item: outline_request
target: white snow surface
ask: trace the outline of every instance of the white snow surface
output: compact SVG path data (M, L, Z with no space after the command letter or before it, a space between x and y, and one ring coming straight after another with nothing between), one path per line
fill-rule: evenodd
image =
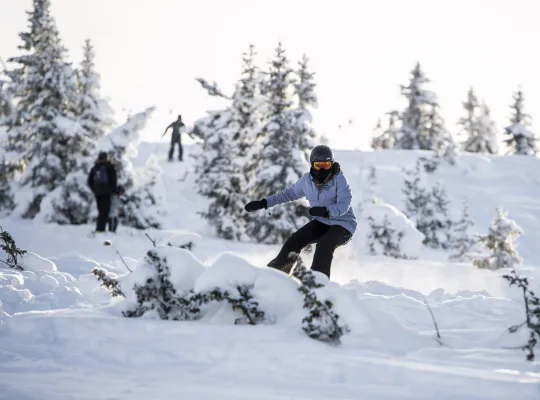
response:
M540 366L526 361L523 351L507 348L525 344L526 331L509 335L507 328L524 320L521 294L500 278L505 271L480 270L467 263L448 263L448 254L419 247L420 236L403 214L402 167L411 167L423 152L407 151L362 152L336 150L336 156L351 186L360 226L352 242L335 251L331 281L317 291L320 297L332 300L341 319L351 330L336 347L309 339L300 328L304 315L298 281L265 266L276 254L280 247L218 240L197 213L205 209L206 201L193 190L193 164L189 155L198 151L196 146L185 146L185 163L166 163L167 144L142 143L134 167L141 167L156 149L163 175L168 217L163 230L138 231L120 226L116 235L106 234L90 237L91 226L61 226L13 218L0 219L0 225L14 237L18 245L32 252L21 260L25 271L0 268L0 400L95 399L393 399L540 399ZM540 201L539 159L529 157L465 155L459 156L456 166L442 165L428 180L440 180L451 196L452 208L459 209L466 198L478 233L486 233L499 205L524 231L516 247L525 262L517 271L529 277L533 289L540 290L540 256L537 251ZM251 285L253 295L272 321L258 326L233 325L238 315L226 303L212 310L200 320L187 322L161 321L151 317L128 319L119 315L135 298L113 299L89 272L99 266L118 276L124 291L148 277L144 257L153 245L146 235L156 242L158 254L171 264L171 280L181 290L206 290L218 286L232 291L237 284ZM368 214L380 219L387 215L395 227L406 232L403 244L419 259L401 260L366 255L365 236ZM367 189L366 168L375 164L378 182L374 194L385 203L375 205L360 201ZM436 343L433 323L424 301L432 307L445 346ZM192 242L192 252L178 247ZM306 254L303 259L309 267L312 255ZM104 240L111 240L115 246L103 247ZM134 272L129 274L123 262Z

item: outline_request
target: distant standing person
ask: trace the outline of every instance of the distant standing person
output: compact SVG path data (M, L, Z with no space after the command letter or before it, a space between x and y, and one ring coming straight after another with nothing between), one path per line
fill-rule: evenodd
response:
M89 173L87 182L90 188L93 192L97 202L98 216L96 226L96 233L105 231L109 216L111 204L111 197L117 190L117 174L116 169L110 161L106 152L100 152L94 166L92 168Z
M172 123L166 128L164 134L163 132L162 138L166 134L168 129L172 128L171 143L169 152L168 156L168 160L171 161L173 160L174 150L175 145L178 144L178 153L179 161L183 161L183 149L181 141L181 130L185 129L185 125L182 121L182 116L178 114L178 119ZM194 136L188 133L191 138Z

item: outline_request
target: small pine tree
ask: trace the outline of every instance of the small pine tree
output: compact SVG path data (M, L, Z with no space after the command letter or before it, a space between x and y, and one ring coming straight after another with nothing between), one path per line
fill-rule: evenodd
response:
M333 309L333 303L328 300L322 301L318 299L315 289L324 286L316 282L315 276L312 271L308 270L303 263L302 259L295 255L290 255L297 259L297 263L293 271L293 276L297 278L301 283L299 290L304 296L304 308L308 310L308 314L302 321L302 328L307 335L311 338L332 344L339 344L342 336L350 331L347 325L341 325L339 321L339 315Z
M4 264L11 268L22 271L23 269L19 263L19 258L24 256L27 252L26 250L18 248L13 238L9 233L10 232L4 231L0 226L0 250L7 256L7 260L0 260Z
M498 150L497 135L498 135L496 125L490 115L490 111L484 101L481 105L472 88L469 91L467 101L462 104L468 114L459 120L459 124L462 128L462 135L464 139L462 142L462 148L464 152L497 154Z
M496 215L487 235L479 236L479 242L485 246L491 253L486 257L480 258L473 261L473 264L479 268L495 270L506 268L513 268L522 262L515 248L515 239L523 233L522 229L517 225L515 221L509 219L506 213L500 208L496 208Z
M529 287L529 280L525 277L520 277L514 269L512 269L511 273L503 275L503 278L508 281L510 286L516 286L521 290L523 295L526 319L522 324L509 327L509 333L515 333L525 325L529 330L529 337L528 341L525 345L520 347L521 350L528 351L527 356L527 361L535 361L535 356L534 349L540 340L540 299Z
M448 247L452 251L448 259L455 261L463 261L467 259L471 249L475 246L476 242L470 231L474 224L470 217L468 204L464 202L462 210L461 219L453 223L453 226L450 243Z
M423 243L427 246L434 248L447 248L449 239L451 234L452 224L448 216L448 201L446 191L439 183L430 190L425 187L421 170L422 163L419 159L414 170L404 170L405 175L404 186L402 190L406 197L405 202L405 213L409 219L415 222L416 227L425 237Z
M509 149L509 154L524 155L536 155L538 151L538 142L539 140L534 133L529 130L531 117L524 112L524 97L521 88L514 94L514 102L511 107L512 109L512 114L510 120L510 125L505 128L506 135L510 136L505 142Z
M417 229L425 235L424 244L432 248L440 248L447 249L451 238L452 221L448 218L448 207L449 203L446 191L439 182L432 189L425 209L422 210L421 214L417 216L416 221Z
M382 223L376 222L372 216L368 217L368 222L370 227L370 231L367 238L367 243L370 255L382 255L395 258L409 258L401 253L400 242L404 236L404 232L393 229L387 216L386 215Z

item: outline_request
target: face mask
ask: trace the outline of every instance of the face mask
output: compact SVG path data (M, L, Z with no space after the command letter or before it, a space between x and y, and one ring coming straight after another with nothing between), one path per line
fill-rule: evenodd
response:
M322 184L331 173L332 169L323 170L325 169L323 169L317 170L312 167L309 172L316 182Z

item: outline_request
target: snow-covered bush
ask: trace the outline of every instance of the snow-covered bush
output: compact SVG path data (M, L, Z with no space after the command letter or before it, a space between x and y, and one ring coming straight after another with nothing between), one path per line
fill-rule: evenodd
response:
M350 331L347 325L340 324L339 319L339 315L333 310L333 303L329 300L320 300L317 294L316 289L323 287L324 285L318 282L314 273L306 268L301 258L298 256L296 265L292 273L301 283L301 285L298 290L304 295L304 309L308 310L308 314L302 321L302 330L311 338L333 344L339 344L342 336Z
M501 208L497 208L495 217L489 230L487 235L479 236L478 240L482 244L489 250L491 254L474 260L473 264L480 268L495 270L503 268L513 268L521 263L522 261L515 248L515 241L523 232L516 222L508 218L506 213Z
M402 254L401 255L400 243L404 235L404 231L398 231L392 228L389 220L386 215L382 223L382 224L377 223L374 218L370 216L368 219L370 227L370 233L367 238L369 251L371 255L376 255L380 254L396 258L408 258Z
M138 317L156 315L161 319L172 320L195 320L202 317L205 307L212 303L227 303L233 310L241 313L242 317L236 319L235 323L259 324L265 321L265 313L260 309L259 305L250 292L254 285L239 284L227 289L217 287L195 292L194 287L195 281L205 268L192 256L186 257L186 250L170 246L157 246L147 252L144 265L133 278L130 274L119 277L112 275L103 268L95 268L93 273L105 288L111 291L112 296L121 296L133 300L127 310L121 312L126 317Z

